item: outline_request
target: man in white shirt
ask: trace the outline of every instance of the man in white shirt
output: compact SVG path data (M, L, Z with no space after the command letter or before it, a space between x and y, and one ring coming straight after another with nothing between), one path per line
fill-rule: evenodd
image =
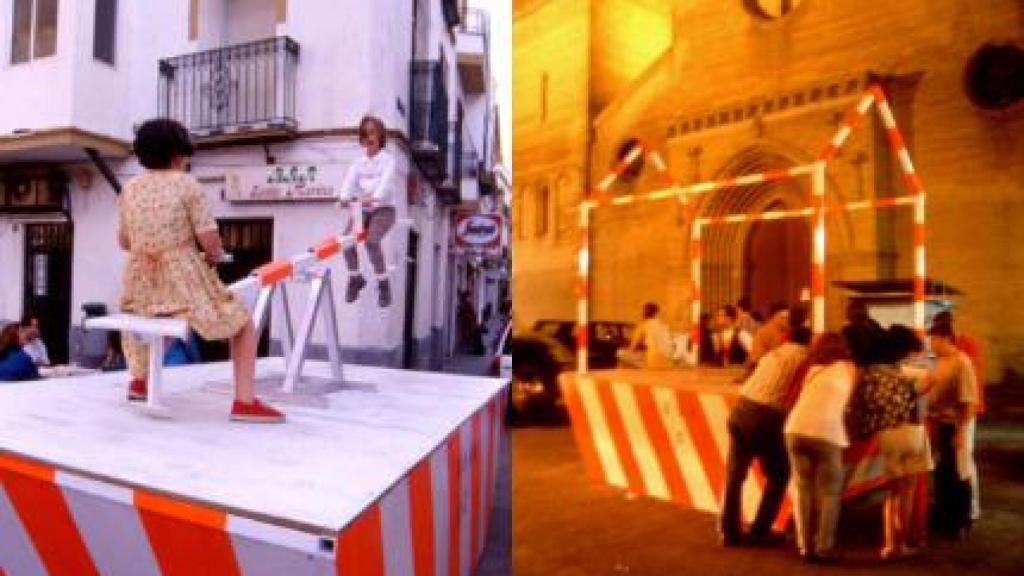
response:
M42 339L40 334L38 318L31 316L26 316L20 324L19 332L22 350L30 357L36 366L48 366L51 364L46 346Z
M384 148L386 141L386 132L383 122L374 116L367 115L361 119L359 127L359 142L364 148L364 153L349 169L342 185L340 203L343 208L357 204L361 209L354 214L362 214L362 229L369 258L378 281L378 302L381 307L390 306L391 292L381 241L397 220L394 202L394 183L395 163L391 154ZM358 254L356 245L351 245L343 251L350 276L346 292L346 303L354 302L367 283L359 270ZM344 233L351 234L357 226L353 217Z
M811 334L807 327L793 328L790 341L767 353L744 383L740 391L740 399L732 411L727 424L730 436L730 442L726 465L726 482L719 528L723 544L729 546L745 543L762 544L771 542L771 529L784 496L790 473L790 469L783 432L786 417L798 394L799 370L806 357ZM741 531L742 488L754 459L758 460L766 478L766 482L760 504L749 533L745 538Z

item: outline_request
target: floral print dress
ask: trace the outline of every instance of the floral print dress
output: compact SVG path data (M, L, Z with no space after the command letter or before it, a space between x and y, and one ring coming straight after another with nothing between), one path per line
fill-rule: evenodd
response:
M199 250L196 239L197 234L218 229L205 200L200 184L192 176L177 170L160 171L147 171L128 182L119 201L119 226L129 245L120 307L123 311L144 316L174 317L183 319L205 340L220 340L230 338L239 332L249 319L249 311L221 282L214 269L206 263ZM125 338L125 352L133 377L145 375L147 353L135 339Z

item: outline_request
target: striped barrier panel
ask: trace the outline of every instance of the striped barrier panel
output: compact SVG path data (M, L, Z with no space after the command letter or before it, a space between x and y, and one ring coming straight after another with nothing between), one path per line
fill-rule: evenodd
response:
M726 423L729 413L738 399L738 391L700 391L669 385L646 384L565 373L560 380L576 442L589 477L595 481L642 495L716 514L720 512L724 488L729 439ZM846 497L852 497L882 486L888 480L875 442L854 445L846 451ZM751 521L763 490L764 478L756 463L743 488L744 521ZM792 486L774 526L783 529L791 514Z
M322 533L174 497L170 495L95 479L10 454L0 454L0 576L27 576L268 575L464 576L472 573L485 545L493 504L504 429L505 394L499 393L457 426L447 439L338 532Z

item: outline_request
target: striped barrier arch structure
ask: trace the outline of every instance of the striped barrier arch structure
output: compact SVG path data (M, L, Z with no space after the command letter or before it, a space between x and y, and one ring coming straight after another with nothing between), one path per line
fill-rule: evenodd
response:
M926 251L925 246L926 193L881 86L872 85L846 115L839 128L813 161L806 164L719 180L681 185L669 172L662 156L645 142L639 140L599 183L596 189L579 206L579 245L577 253L577 374L588 373L588 328L590 312L590 234L592 212L602 207L627 205L640 202L674 199L682 203L690 230L691 270L693 297L691 304L692 342L695 347L700 346L699 319L701 311L701 260L703 228L712 225L793 218L811 218L813 222L811 272L811 319L813 332L820 335L825 329L826 230L825 215L832 211L874 210L910 206L913 211L913 325L919 331L923 331L925 318ZM909 193L902 196L839 204L829 202L826 189L826 168L873 107L876 111L886 132L888 144L897 160ZM807 176L810 180L812 204L804 208L708 217L696 217L691 197L715 192L726 193L731 188L791 179ZM619 196L610 194L611 187L632 164L642 157L647 157L658 173L665 187L653 191Z

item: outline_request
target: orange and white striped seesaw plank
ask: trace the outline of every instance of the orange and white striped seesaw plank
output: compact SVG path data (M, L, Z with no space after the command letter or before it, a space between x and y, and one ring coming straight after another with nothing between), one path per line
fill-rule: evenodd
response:
M413 465L408 473L336 533L319 533L251 517L167 494L96 479L0 450L0 576L179 575L275 575L462 576L471 574L484 548L493 507L501 447L504 436L505 393L499 392L457 426L434 451Z
M667 384L663 385L603 377L599 371L586 375L567 373L561 375L560 382L577 445L589 477L595 481L625 490L632 494L673 502L714 514L720 513L726 477L725 464L729 446L728 415L738 399L738 389L701 389ZM851 447L845 455L847 466L845 497L851 497L881 486L886 480L876 444L871 442ZM765 479L756 462L742 489L744 522L751 522L762 493ZM784 529L792 511L792 485L774 527Z

